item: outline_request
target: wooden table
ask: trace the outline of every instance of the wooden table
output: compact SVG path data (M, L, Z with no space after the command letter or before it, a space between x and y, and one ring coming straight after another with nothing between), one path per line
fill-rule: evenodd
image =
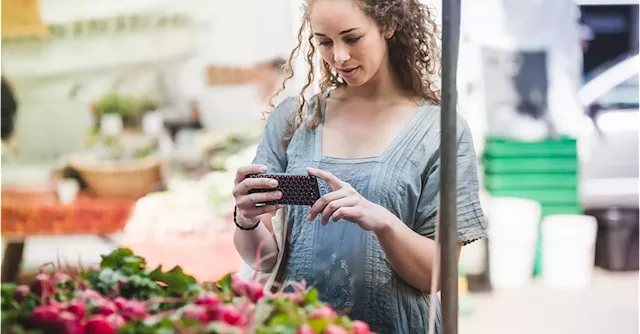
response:
M123 229L135 200L121 200L97 198L81 192L72 205L63 205L58 202L55 190L51 189L2 189L1 207L2 221L1 228L2 238L9 240L3 256L1 282L16 282L19 276L26 238L30 236L55 235L92 234L106 237Z

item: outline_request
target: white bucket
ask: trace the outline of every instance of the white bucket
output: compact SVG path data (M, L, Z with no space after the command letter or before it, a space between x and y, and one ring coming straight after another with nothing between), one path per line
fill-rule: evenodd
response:
M532 279L535 256L536 244L538 237L539 224L541 213L541 205L535 201L521 198L495 197L491 199L488 212L489 254L490 276L492 286L497 289L518 287L528 285Z
M545 218L542 223L542 277L544 284L556 288L579 289L587 287L590 283L594 267L595 245L597 230L597 221L593 216L579 215L553 215Z

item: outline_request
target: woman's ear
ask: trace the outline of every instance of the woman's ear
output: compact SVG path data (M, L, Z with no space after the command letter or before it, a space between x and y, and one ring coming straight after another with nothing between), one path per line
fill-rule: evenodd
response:
M386 27L383 32L384 38L386 39L390 39L395 33L397 28L397 24L396 23L392 23Z

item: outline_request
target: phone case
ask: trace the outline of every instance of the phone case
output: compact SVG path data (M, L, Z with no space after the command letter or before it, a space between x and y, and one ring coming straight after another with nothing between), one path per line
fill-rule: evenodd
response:
M271 201L260 204L269 205L279 204L290 205L313 205L320 197L318 182L316 176L304 175L282 174L254 174L246 176L249 178L272 178L278 180L278 187L265 189L254 189L249 192L250 193L277 191L281 191L283 195L282 198L276 201Z

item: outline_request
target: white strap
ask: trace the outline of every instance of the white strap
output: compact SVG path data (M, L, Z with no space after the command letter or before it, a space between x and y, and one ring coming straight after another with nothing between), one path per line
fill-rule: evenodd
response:
M286 206L276 212L276 215L272 218L272 222L273 230L278 248L278 252L277 261L274 267L269 274L269 276L264 286L264 291L270 291L274 284L279 270L282 265L282 261L284 256L286 244L287 230L287 215Z

